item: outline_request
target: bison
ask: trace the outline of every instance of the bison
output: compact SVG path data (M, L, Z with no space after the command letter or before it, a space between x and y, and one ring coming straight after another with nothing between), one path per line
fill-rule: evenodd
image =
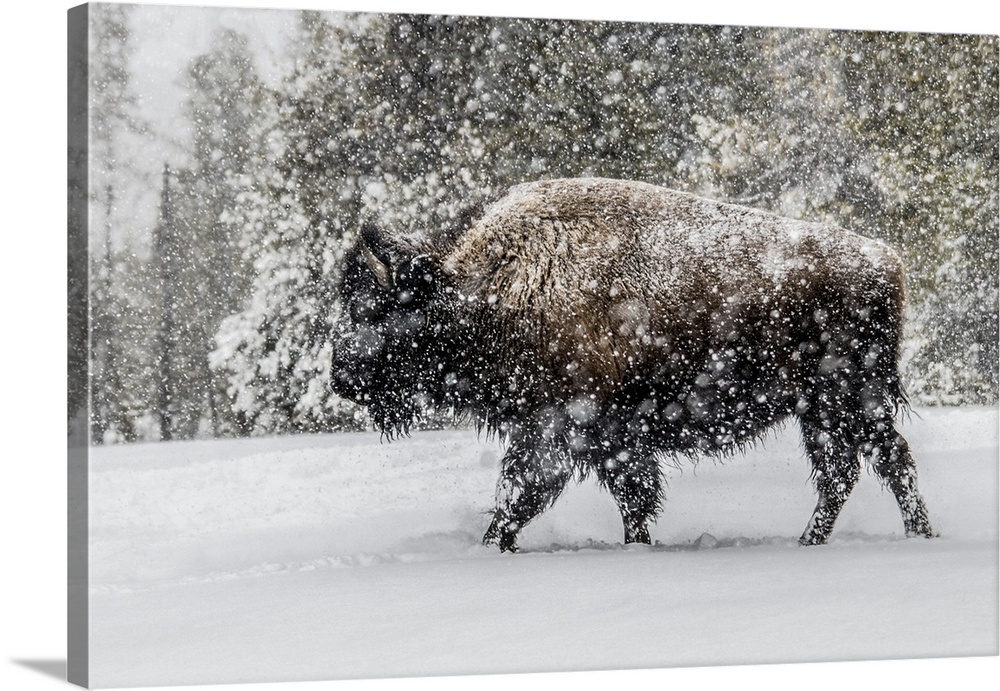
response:
M650 543L648 524L657 516L664 493L659 461L666 457L723 456L746 447L783 420L796 418L819 499L799 543L823 544L860 475L862 457L897 499L907 537L933 535L908 444L894 426L897 413L907 406L898 371L904 297L903 266L888 246L829 224L798 221L639 182L604 179L561 179L520 184L466 214L454 229L405 240L364 224L342 272L340 317L332 332L331 386L340 395L367 406L376 425L389 439L406 432L429 409L466 417L506 442L492 519L482 541L515 552L518 531L555 502L570 479L592 476L613 496L622 517L625 542Z

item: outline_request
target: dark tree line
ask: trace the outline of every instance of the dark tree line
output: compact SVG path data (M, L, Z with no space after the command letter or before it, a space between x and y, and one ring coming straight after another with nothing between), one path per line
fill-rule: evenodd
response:
M266 86L254 68L254 38L220 30L210 53L193 58L186 73L186 113L193 133L188 160L159 179L161 215L148 256L128 248L91 249L102 266L91 278L95 340L91 355L95 379L92 428L96 439L168 438L362 428L365 415L336 398L328 388L329 328L339 306L335 287L344 250L365 218L404 235L454 223L463 210L514 182L559 176L602 176L639 179L812 220L828 220L891 243L903 254L910 275L910 307L904 371L914 403L995 403L997 396L997 40L992 37L405 15L305 14L300 15L280 83ZM91 106L113 114L125 97Z

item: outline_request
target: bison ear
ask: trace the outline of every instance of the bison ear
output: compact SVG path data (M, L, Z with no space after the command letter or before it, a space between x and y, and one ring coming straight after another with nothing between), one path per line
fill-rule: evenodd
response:
M366 223L362 228L360 234L361 251L367 265L374 275L380 286L387 289L391 288L393 284L393 273L388 241L377 227Z

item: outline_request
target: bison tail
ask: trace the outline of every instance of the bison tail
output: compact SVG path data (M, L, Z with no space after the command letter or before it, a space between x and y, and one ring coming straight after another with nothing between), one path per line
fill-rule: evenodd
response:
M902 347L903 323L903 286L899 284L894 286L883 303L874 309L875 315L867 324L867 328L875 332L868 338L869 343L861 370L864 374L863 390L869 391L878 401L890 417L895 418L901 414L906 415L910 410L910 403L901 378L899 368Z
M895 418L901 415L908 416L911 409L910 401L899 375L897 362L893 360L891 368L891 372L886 378L886 387L884 392L883 401L886 409L893 418Z

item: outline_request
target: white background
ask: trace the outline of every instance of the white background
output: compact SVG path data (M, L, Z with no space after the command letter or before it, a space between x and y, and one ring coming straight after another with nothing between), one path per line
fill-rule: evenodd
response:
M64 684L52 675L65 658L65 351L65 290L66 12L74 3L50 0L22 0L8 5L0 22L3 78L2 114L0 252L3 307L0 316L3 372L0 376L0 428L3 470L0 480L2 523L0 555L0 689L56 689ZM840 0L828 3L719 0L709 2L655 3L648 0L617 0L608 4L587 0L376 0L281 0L233 2L202 1L206 5L452 13L895 30L999 33L998 11L990 0L951 0L939 3L876 3L869 0ZM505 688L544 689L565 683L584 689L612 686L630 688L795 688L826 689L894 687L911 689L992 688L1000 676L1000 658L850 663L435 679L220 686L210 688L278 691L316 689L359 690Z

